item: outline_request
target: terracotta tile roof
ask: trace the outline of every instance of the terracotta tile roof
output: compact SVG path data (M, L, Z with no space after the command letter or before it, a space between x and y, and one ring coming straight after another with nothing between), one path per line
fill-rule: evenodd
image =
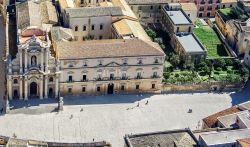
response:
M103 16L124 16L124 14L121 8L120 7L116 7L113 6L109 7L88 7L72 8L67 8L65 9L65 13L69 15L69 17L73 17L71 18L78 17L86 17Z
M17 21L17 27L22 30L28 27L33 26L42 27L42 24L56 24L58 20L57 17L56 10L52 3L53 2L47 1L36 2L34 1L26 1L16 5Z
M133 34L132 31L128 25L127 20L128 19L123 19L114 23L113 24L114 27L119 35L124 35Z
M212 127L215 123L216 125L217 119L217 118L223 116L235 113L240 111L241 110L237 107L239 106L236 106L229 108L222 111L218 112L203 119L203 121L208 127Z
M94 58L105 58L120 57L141 56L164 56L165 54L157 43L145 41L138 39L125 39L127 40L119 39L115 39L111 40L98 40L79 42L63 42L65 41L56 42L54 46L55 50L57 53L57 57L60 59L75 59Z
M242 145L240 146L243 147L249 147L250 145L250 138L244 138L246 139L241 139L237 140L238 144Z

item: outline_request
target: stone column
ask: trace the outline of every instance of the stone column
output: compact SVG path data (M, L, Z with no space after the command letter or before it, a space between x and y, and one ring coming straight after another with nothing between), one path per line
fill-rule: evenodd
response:
M22 49L19 49L20 57L20 71L19 71L22 75L23 71L23 65L22 61L23 63L22 58Z
M44 63L43 65L44 61L43 59L44 59L43 53L44 55L44 49L42 49L41 54L41 71L44 71Z
M59 79L58 75L56 75L55 86L55 98L58 98L59 88L59 81L58 77Z
M44 87L45 85L44 90L44 94L45 98L48 98L48 76L46 74L45 78L45 82Z
M12 100L13 96L12 95L12 81L11 76L9 76L8 81L8 92L9 100Z
M45 56L46 56L45 63L45 71L47 74L48 70L48 66L49 54L49 48L46 48L45 53L46 51Z
M23 82L22 77L20 77L19 84L19 99L22 100L23 98Z
M25 73L27 70L28 63L27 50L25 50L25 51Z
M25 83L24 86L24 100L28 100L28 84L27 77L25 77L24 82Z
M40 99L43 99L43 77L41 77L40 80L40 87L39 85L40 90L39 95L40 93Z

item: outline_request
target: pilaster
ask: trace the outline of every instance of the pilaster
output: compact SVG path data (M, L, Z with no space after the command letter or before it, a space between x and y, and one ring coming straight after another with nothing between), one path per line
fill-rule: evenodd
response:
M20 77L19 84L19 99L22 100L23 98L23 79L24 78Z
M27 77L25 77L24 82L24 88L25 86L24 91L24 100L28 100L28 81Z

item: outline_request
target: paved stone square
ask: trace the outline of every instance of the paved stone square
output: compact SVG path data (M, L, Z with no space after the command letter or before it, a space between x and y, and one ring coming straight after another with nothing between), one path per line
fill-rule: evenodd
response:
M155 131L160 131L190 127L192 129L196 129L198 126L198 122L203 118L211 114L229 107L243 101L250 99L249 90L248 88L247 92L216 94L209 94L205 93L195 94L183 94L139 95L118 95L96 96L90 96L68 97L64 98L64 111L58 113L54 110L57 106L56 101L52 99L42 100L34 99L26 101L13 100L10 104L16 108L10 112L10 113L0 117L0 131L1 135L13 136L14 132L18 138L29 139L64 142L90 142L94 139L96 141L105 140L111 142L114 147L122 147L124 144L123 136L126 134L135 133L139 133ZM193 108L193 113L187 113L189 108ZM146 105L146 100L149 103ZM137 106L139 102L139 108Z

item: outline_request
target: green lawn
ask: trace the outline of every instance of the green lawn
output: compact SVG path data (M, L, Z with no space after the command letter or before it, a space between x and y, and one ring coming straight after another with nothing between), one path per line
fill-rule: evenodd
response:
M211 27L207 26L203 26L199 20L198 20L196 24L197 27L193 29L193 32L197 37L203 45L207 50L208 58L213 58L224 57L228 56L228 55L221 41L216 33Z
M200 80L196 74L197 73L190 71L186 70L180 71L182 70L175 70L172 72L168 72L164 73L164 82L169 83L188 83L186 82L196 83L200 82Z

